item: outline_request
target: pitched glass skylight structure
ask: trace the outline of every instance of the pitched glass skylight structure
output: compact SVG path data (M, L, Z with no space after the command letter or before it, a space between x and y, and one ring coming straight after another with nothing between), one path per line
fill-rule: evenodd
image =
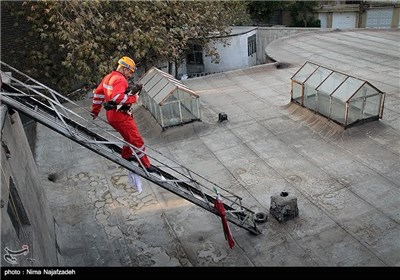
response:
M291 78L291 101L297 103L326 117L345 127L358 123L382 118L384 105L384 93L375 87L367 81L354 77L345 74L307 61Z
M172 126L179 125L190 122L200 120L199 96L171 75L160 70L154 67L146 72L139 82L143 84L143 91L141 95L143 105L154 117L163 129Z

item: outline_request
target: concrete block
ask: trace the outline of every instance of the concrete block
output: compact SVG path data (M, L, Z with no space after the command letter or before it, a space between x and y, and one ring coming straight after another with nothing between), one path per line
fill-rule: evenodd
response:
M284 222L293 218L297 217L299 212L297 204L297 198L291 195L287 192L281 192L280 194L271 196L270 210L270 214L276 218L279 222Z

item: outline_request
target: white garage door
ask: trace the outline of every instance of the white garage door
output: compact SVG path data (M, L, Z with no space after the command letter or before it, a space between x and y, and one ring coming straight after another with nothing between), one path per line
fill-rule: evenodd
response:
M319 13L320 27L323 28L327 28L327 13Z
M367 13L366 27L369 28L390 28L391 26L392 19L393 13L393 8L383 8L385 9L380 9L368 10Z
M333 13L332 24L332 28L345 29L349 29L356 28L356 13L354 12L343 12L341 13Z

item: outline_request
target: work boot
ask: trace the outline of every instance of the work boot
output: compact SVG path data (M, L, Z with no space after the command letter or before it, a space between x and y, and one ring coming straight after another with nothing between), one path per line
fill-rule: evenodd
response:
M157 168L151 165L145 169L150 173L154 173L157 172Z
M126 160L132 162L133 161L134 162L138 162L137 158L135 157L137 156L132 155L131 154L129 158L123 158Z

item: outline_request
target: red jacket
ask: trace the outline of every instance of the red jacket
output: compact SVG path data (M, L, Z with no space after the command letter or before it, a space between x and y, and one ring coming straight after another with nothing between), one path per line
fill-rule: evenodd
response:
M123 105L132 104L137 101L137 96L125 94L128 84L127 80L123 74L117 71L112 71L110 74L106 75L98 86L94 91L94 93L91 112L97 116L100 112L102 108L102 105L104 102L113 101L118 104ZM114 110L110 110L106 113L108 119L112 119L114 121L124 120L131 117L127 114L123 112Z

